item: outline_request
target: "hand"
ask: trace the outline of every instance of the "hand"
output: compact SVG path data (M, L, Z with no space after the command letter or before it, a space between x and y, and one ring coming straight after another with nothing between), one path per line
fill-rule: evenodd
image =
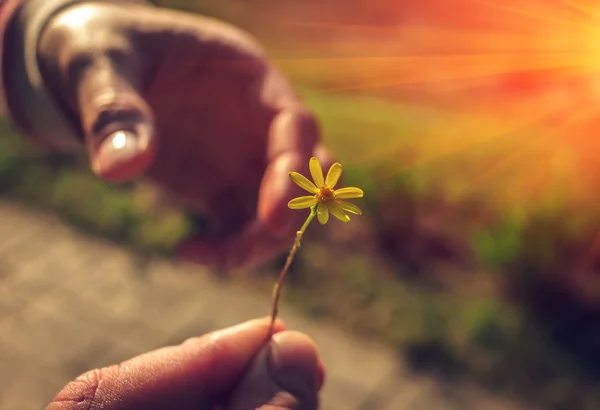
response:
M284 331L282 323L277 323L276 332L271 341L265 345L270 320L254 320L200 337L191 339L178 346L163 348L134 358L118 365L88 372L67 385L45 410L82 410L86 409L125 410L209 410L221 408L228 410L248 410L260 408L294 410L314 410L318 408L318 392L323 382L324 373L314 343L304 335L298 332Z
M193 237L182 246L179 254L187 260L223 268L258 265L290 248L294 234L306 216L287 210L287 202L300 193L287 176L290 169L306 173L309 157L318 156L325 165L333 161L319 143L319 127L314 117L306 108L280 73L268 62L259 46L246 34L224 23L194 15L137 4L83 3L69 7L55 16L46 27L39 41L39 65L45 82L66 112L80 127L94 173L109 181L126 181L143 174L156 181L170 194L193 211L207 214L212 222L212 238Z

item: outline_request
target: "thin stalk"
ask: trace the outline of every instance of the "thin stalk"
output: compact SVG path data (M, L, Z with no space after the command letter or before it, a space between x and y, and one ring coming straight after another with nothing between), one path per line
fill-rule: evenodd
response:
M311 209L310 213L300 230L296 232L296 235L294 243L286 260L285 264L280 273L277 281L273 289L273 299L271 313L271 321L268 335L269 339L272 336L274 324L277 317L282 286L286 275L291 265L297 251L299 249L302 237L311 221L313 220L317 213L317 205L314 205Z

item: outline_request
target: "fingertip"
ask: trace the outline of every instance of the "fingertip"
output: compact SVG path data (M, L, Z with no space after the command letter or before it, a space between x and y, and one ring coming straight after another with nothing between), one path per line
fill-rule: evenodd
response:
M325 381L326 377L326 368L324 363L322 359L320 358L319 357L318 366L318 372L317 383L318 389L319 391L323 388Z
M282 331L273 336L269 344L263 348L254 360L230 398L225 408L229 410L240 410L252 408L263 408L305 410L313 410L318 408L319 399L318 395L324 379L324 374L316 345L309 337L301 333L293 331Z
M155 140L148 132L136 133L129 131L121 130L113 133L106 138L97 143L93 143L90 149L90 153L92 168L93 172L101 178L110 182L122 182L133 179L143 174L153 162L156 154Z
M291 330L286 332L277 334L273 336L273 343L275 348L278 352L279 359L287 363L316 363L318 360L318 349L315 342L309 337L303 333ZM277 366L277 363L272 362L272 366ZM259 321L263 319L258 319Z
M325 173L336 161L334 157L326 146L322 143L318 143L315 147L313 151L313 156L318 158Z
M158 139L154 115L151 108L137 90L136 79L130 78L130 72L126 75L110 65L98 65L88 71L78 86L78 106L81 124L93 170L99 177L112 182L122 182L138 177L148 169L155 157Z
M312 386L306 386L307 391L316 391L320 390L324 382L325 375L323 362L321 361L318 348L315 342L309 336L297 331L285 331L274 335L271 347L271 354L269 364L269 370L273 377L281 387L291 389L297 389L298 384L306 382L312 383ZM302 375L302 380L298 381L298 375Z
M282 238L294 229L294 224L298 219L298 213L291 210L287 207L288 202L300 193L296 186L289 177L290 172L294 171L304 173L308 170L308 160L304 161L300 153L282 153L270 163L265 173L261 186L258 208L258 215L259 219L268 231L274 236Z

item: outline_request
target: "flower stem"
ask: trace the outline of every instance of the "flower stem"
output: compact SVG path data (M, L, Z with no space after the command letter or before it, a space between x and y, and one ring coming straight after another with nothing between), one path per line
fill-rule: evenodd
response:
M268 334L268 338L270 339L273 333L273 329L276 318L277 318L279 303L283 282L297 251L299 248L302 237L311 221L313 220L317 213L317 205L314 205L311 209L310 213L300 230L296 232L296 237L285 263L285 264L280 273L277 281L273 289L273 299L271 313L271 321Z

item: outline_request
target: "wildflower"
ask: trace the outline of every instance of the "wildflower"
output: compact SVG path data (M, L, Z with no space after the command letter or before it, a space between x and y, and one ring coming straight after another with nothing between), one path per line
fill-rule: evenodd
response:
M292 180L302 188L312 194L311 196L304 196L293 199L287 204L290 209L303 209L310 208L311 212L302 226L296 233L295 239L289 254L273 289L273 300L271 308L271 323L269 329L269 338L273 335L274 324L278 314L279 301L283 282L298 249L303 235L310 223L316 215L321 224L325 224L328 220L330 213L343 222L349 222L350 218L346 213L346 211L361 216L362 212L356 205L343 201L343 199L363 198L363 190L353 187L334 189L342 173L342 166L338 163L333 164L324 179L321 165L318 159L314 157L309 161L309 167L314 183L302 175L293 171L289 173Z
M338 163L333 164L324 179L322 168L318 159L314 157L310 159L309 167L314 183L304 176L297 172L289 172L290 178L300 187L312 194L311 196L303 196L293 199L288 204L288 208L296 210L310 208L316 205L316 212L318 220L321 224L325 224L329 218L329 213L333 214L336 218L344 222L350 222L350 217L346 212L358 215L362 214L360 208L353 204L342 200L363 197L363 191L355 187L350 187L333 190L342 174L342 165Z

